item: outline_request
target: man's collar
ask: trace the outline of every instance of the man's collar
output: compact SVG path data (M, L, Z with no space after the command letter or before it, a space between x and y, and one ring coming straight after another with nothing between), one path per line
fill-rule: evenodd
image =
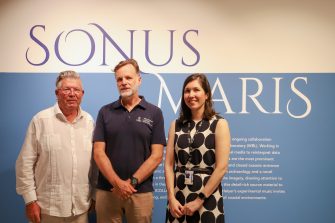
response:
M142 99L141 100L135 107L139 106L144 109L148 108L147 107L147 102L144 97L145 96L140 96L142 95L138 96ZM112 108L115 109L123 108L124 107L121 102L121 95L118 100L114 103L112 104Z
M56 101L56 104L54 106L54 112L56 116L57 117L58 117L64 121L68 122L67 121L67 120L65 116L61 110L58 103ZM75 122L83 117L83 115L81 107L79 105L78 112L78 113L74 121Z

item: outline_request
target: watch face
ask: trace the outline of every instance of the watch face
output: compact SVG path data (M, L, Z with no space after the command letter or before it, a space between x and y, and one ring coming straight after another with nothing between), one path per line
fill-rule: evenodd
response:
M200 192L198 196L200 199L204 200L205 198L205 197L204 193Z
M138 181L137 178L133 177L131 177L131 184L133 185L137 185Z

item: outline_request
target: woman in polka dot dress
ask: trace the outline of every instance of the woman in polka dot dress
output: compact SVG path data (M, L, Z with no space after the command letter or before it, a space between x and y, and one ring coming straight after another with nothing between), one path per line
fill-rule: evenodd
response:
M204 74L193 74L186 78L183 87L183 98L181 106L180 117L175 121L171 123L166 151L165 168L165 176L168 195L168 204L166 216L166 222L191 222L220 223L224 222L224 214L221 182L225 173L227 172L230 149L230 133L227 121L221 117L217 115L212 106L212 97L209 82Z

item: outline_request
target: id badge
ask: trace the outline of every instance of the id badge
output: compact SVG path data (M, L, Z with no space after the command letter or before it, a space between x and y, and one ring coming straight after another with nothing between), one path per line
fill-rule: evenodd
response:
M193 177L194 171L189 170L185 170L185 185L193 185Z

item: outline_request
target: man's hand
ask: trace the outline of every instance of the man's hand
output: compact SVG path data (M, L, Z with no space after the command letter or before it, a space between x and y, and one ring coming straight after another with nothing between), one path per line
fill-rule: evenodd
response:
M26 216L29 220L30 221L34 223L40 223L41 219L41 214L40 207L37 203L36 201L35 201L31 203L27 205L26 205L25 209L26 213Z
M130 179L126 180L128 181L120 180L119 180L111 191L114 193L115 193L122 199L128 199L133 193L137 192L137 190L133 188L133 187L130 182Z

